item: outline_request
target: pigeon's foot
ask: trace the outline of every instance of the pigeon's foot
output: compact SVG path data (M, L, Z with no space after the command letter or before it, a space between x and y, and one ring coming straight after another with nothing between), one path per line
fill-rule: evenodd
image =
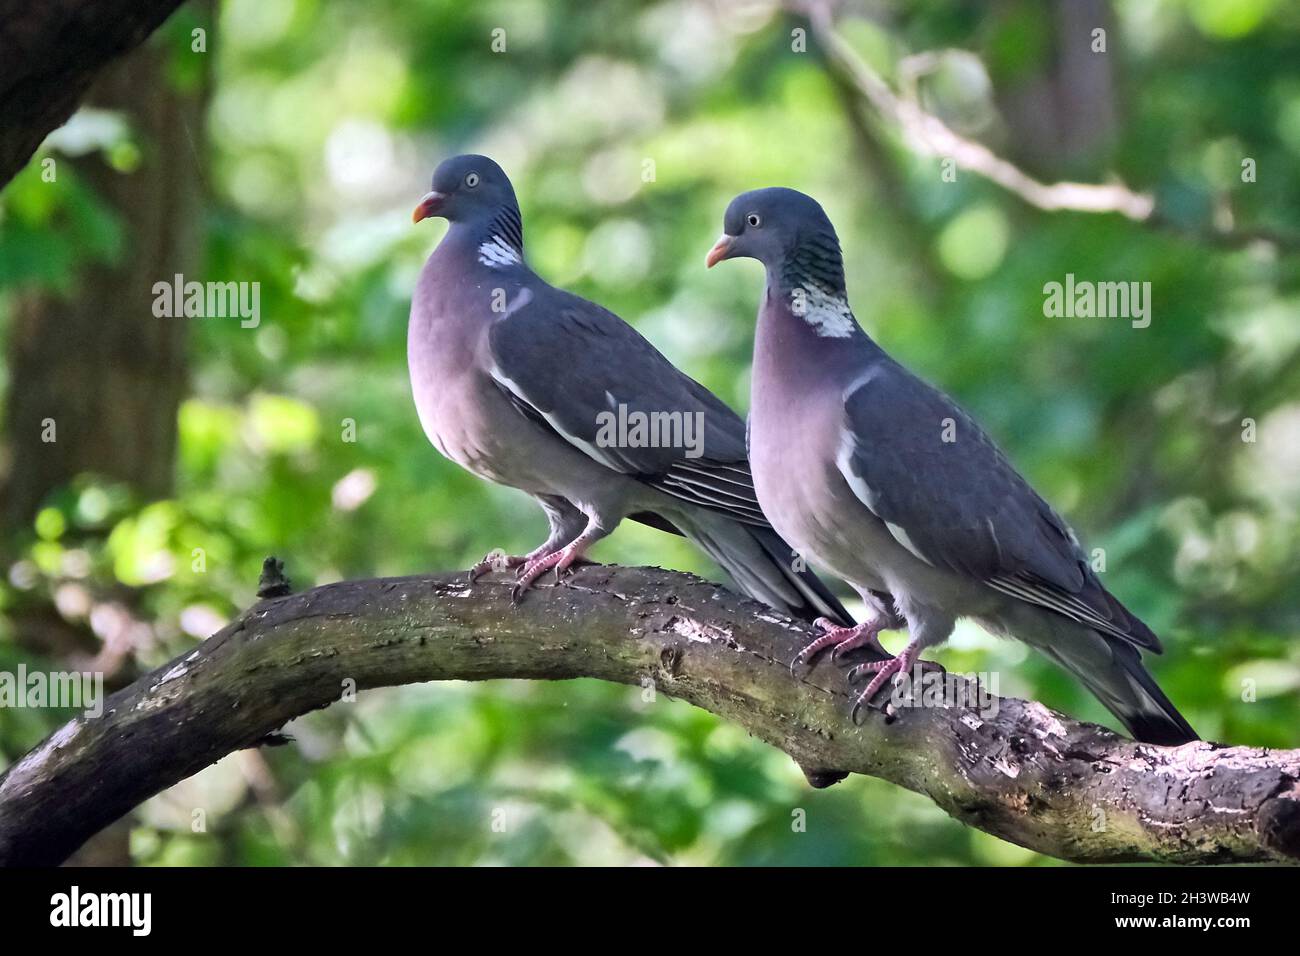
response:
M559 583L565 571L574 563L585 562L584 552L609 533L606 530L593 522L585 530L566 546L554 551L530 554L517 574L517 581L512 591L512 602L517 603L523 595L544 572L554 568L556 582Z
M804 647L792 661L790 667L793 676L801 666L812 664L812 660L827 647L832 647L831 658L832 662L848 651L865 646L870 646L885 656L889 656L879 642L878 635L883 628L880 621L870 621L848 628L837 625L827 618L821 617L814 622L814 626L823 632L820 636Z
M498 549L487 554L468 571L468 583L472 585L480 577L489 571L516 568L528 561L528 556L520 556L508 555Z
M581 553L588 545L581 536L576 540L560 550L529 559L517 573L517 581L512 591L512 602L517 603L523 595L543 573L553 568L556 584L560 582L566 570L572 565L579 562L586 562Z
M543 573L554 567L557 583L565 569L572 563L573 557L570 551L570 546L529 560L517 573L517 580L512 592L512 602L517 603L523 595Z
M864 690L855 701L851 713L851 718L855 724L859 723L859 715L863 709L870 708L872 699L885 684L911 671L914 665L918 665L922 668L942 671L943 667L935 662L917 660L923 646L914 641L907 645L899 655L884 661L863 663L855 666L848 673L847 677L850 683L855 683L868 673L874 675Z

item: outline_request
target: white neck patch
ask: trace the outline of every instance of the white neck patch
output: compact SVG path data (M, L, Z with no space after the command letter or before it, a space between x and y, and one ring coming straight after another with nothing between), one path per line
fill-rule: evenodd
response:
M520 253L504 239L498 235L493 235L491 239L481 244L478 249L478 258L480 263L491 268L502 268L507 266L520 264L522 260Z
M791 311L810 325L819 337L844 338L851 335L856 324L847 300L843 295L830 293L814 285L800 285L791 294Z

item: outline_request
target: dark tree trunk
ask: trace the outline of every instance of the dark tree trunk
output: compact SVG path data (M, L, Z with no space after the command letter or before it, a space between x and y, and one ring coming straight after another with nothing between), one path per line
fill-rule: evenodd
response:
M123 113L143 150L140 166L128 174L110 168L99 151L77 159L57 159L102 198L123 226L124 247L117 263L88 265L76 278L73 293L64 299L45 292L20 295L11 328L8 356L11 382L6 425L12 465L4 498L3 531L25 528L47 493L86 471L129 483L147 498L165 496L172 488L176 446L176 416L185 383L186 319L154 317L152 285L198 267L202 235L202 172L200 165L205 90L178 92L167 76L167 51L153 43L107 68L87 96L87 105Z
M138 46L183 0L0 0L0 188L23 167L48 133L63 123L73 112L95 76L110 60Z
M120 223L123 245L114 263L87 264L74 278L73 291L65 297L34 290L19 294L10 324L7 353L11 385L5 406L9 469L0 479L0 541L21 538L47 494L85 472L127 482L146 499L167 496L173 488L177 438L177 411L186 383L187 320L153 316L153 283L199 268L202 242L204 112L210 83L209 54L154 42L103 69L86 97L86 105L122 114L141 152L139 165L129 173L113 169L98 151L76 159L55 155L57 178L51 189L76 180L92 191ZM87 629L64 620L49 603L27 600L9 612L17 641L28 651L60 661L92 656L111 679L131 678L135 670L120 648L108 655ZM77 854L80 861L122 865L130 862L126 827L113 827L96 837ZM196 56L198 81L182 91L175 85L170 57ZM0 136L0 183L14 170L4 167L16 140L7 127ZM210 45L212 1L196 2ZM78 81L53 77L36 62L33 76L52 84ZM0 82L0 118L13 113ZM13 42L0 26L0 53ZM61 101L41 86L46 105ZM21 142L39 143L42 132ZM158 11L176 5L152 4Z
M1109 166L1118 123L1115 95L1115 22L1108 0L1057 0L1045 5L1038 0L1014 0L994 8L1005 18L1039 17L1048 35L1044 60L1033 68L995 81L998 106L1008 130L1006 148L1010 157L1032 173L1049 179L1074 176L1088 179ZM1106 52L1093 52L1093 29L1106 30Z

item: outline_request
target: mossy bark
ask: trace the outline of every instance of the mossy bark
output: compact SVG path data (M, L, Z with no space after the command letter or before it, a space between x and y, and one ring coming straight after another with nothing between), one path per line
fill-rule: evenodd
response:
M430 680L597 678L636 686L651 681L658 692L714 712L787 753L815 780L832 781L836 771L870 774L923 794L970 826L1050 855L1083 862L1152 861L1181 863L1294 862L1300 858L1300 753L1196 743L1172 749L1136 744L1097 726L1074 721L1035 703L995 697L996 712L943 706L906 709L891 721L875 710L857 727L848 718L852 692L839 668L824 662L803 679L791 678L788 663L809 632L772 611L695 577L653 569L594 566L577 570L566 586L537 588L512 606L508 579L492 576L469 588L463 574L344 582L262 601L212 638L109 698L102 718L73 720L0 777L0 864L54 864L136 804L234 750L257 744L293 717L330 705L351 686L361 689Z

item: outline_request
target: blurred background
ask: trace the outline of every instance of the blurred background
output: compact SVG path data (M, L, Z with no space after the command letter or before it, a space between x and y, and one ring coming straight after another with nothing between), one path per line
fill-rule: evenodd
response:
M524 495L484 484L441 458L422 435L406 385L405 332L411 287L446 224L409 222L438 160L467 149L492 154L512 176L523 207L528 258L541 276L618 311L690 374L743 411L761 268L751 262L705 273L703 261L732 195L757 186L791 184L821 199L839 229L858 318L893 355L961 400L1104 560L1105 582L1162 636L1168 652L1150 666L1202 735L1234 744L1300 745L1300 268L1286 229L1300 221L1300 7L1280 0L893 2L836 4L837 34L900 96L1043 181L1122 182L1157 198L1152 219L1042 209L962 168L951 175L829 65L805 19L772 3L388 0L194 0L98 82L83 108L0 195L0 668L96 669L117 687L205 638L251 603L262 557L280 555L297 588L346 578L466 568L493 547L522 554L544 538L544 517ZM631 688L584 682L420 685L372 692L290 724L292 746L236 754L160 796L86 846L78 859L135 864L1046 864L1046 859L953 822L924 798L863 776L814 793L788 758L706 713ZM999 672L1000 690L1110 725L1090 695L1026 649L965 625L936 657L951 670ZM155 318L152 286L179 273L188 280L260 283L261 320ZM1044 285L1076 279L1151 282L1151 323L1045 316ZM682 541L629 522L594 551L597 560L719 573ZM11 763L72 713L0 708L0 768Z

